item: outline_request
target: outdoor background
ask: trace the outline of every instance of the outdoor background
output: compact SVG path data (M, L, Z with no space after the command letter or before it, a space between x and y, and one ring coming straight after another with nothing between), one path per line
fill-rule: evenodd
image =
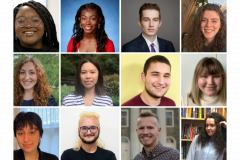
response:
M72 93L75 89L74 85L75 73L79 63L83 58L88 57L92 57L96 59L99 63L101 67L103 74L104 82L104 88L105 94L112 98L114 107L115 106L119 106L119 55L117 54L61 54L61 102L64 98L64 97Z
M55 99L57 103L58 106L59 104L59 55L57 54L14 54L14 62L13 67L21 60L26 57L33 57L38 59L41 63L42 64L47 75L48 81L50 84L53 91L52 94Z

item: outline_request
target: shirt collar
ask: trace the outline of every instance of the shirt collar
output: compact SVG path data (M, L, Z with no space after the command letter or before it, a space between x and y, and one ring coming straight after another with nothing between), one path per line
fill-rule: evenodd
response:
M164 147L159 140L158 143L149 153L149 157L146 153L144 147L142 149L142 153L145 158L150 159L155 157L169 150L169 148L168 147Z
M143 36L143 33L142 35L146 42L148 47L151 48L150 44L151 45L153 43L155 47L155 48L159 49L159 43L158 45L157 35L154 41L152 42L148 40L148 39ZM158 52L157 50L156 52Z

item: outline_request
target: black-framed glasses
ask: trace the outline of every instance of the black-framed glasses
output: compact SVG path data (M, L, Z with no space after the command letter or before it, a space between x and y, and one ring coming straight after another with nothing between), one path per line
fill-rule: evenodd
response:
M91 133L96 133L99 127L95 126L88 127L86 126L81 126L83 127L79 127L81 132L83 133L87 133L88 131L89 129Z
M29 20L28 20L23 17L18 17L20 18L17 18L15 22L17 23L18 27L25 27L26 26L28 21L29 21L33 28L34 27L38 27L40 25L41 21L42 21L40 17L33 17Z

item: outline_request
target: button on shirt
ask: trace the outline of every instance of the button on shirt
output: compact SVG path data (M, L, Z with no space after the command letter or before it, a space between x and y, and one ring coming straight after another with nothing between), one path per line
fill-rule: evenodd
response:
M179 160L180 155L179 151L178 151L175 149L168 147L163 146L160 141L159 141L157 145L150 151L149 155L147 155L144 149L144 147L143 146L142 152L138 153L135 157L134 160Z
M154 48L156 52L159 52L160 51L158 42L157 37L157 35L154 41L152 42L147 39L143 36L143 33L142 35L146 42L148 47L149 47L149 51L151 52L151 44L153 43L154 44Z

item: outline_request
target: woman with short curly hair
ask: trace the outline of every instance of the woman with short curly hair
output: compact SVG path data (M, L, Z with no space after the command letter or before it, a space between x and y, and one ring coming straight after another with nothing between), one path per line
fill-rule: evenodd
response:
M212 4L208 3L200 8L195 16L189 29L185 44L184 45L183 52L226 52L226 20L219 6L215 4Z
M57 106L55 99L51 94L52 90L49 83L47 79L46 73L42 65L38 59L30 57L26 57L18 62L15 67L14 76L14 106Z

